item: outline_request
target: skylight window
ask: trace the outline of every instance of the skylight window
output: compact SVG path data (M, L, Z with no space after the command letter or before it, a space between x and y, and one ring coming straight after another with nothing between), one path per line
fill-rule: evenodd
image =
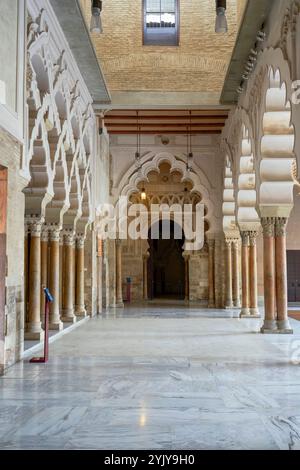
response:
M144 0L144 45L179 46L179 0Z

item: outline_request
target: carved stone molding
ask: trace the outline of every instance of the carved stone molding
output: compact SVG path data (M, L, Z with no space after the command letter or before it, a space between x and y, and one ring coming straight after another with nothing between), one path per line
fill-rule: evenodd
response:
M42 227L41 234L41 242L47 243L49 240L49 229L47 225L45 225Z
M84 234L77 234L76 237L76 246L79 250L80 249L84 248L85 242L86 237L85 236Z
M57 224L51 224L49 227L49 237L50 241L60 242L61 228L61 226Z
M265 217L267 218L262 218L261 221L263 229L263 233L265 237L274 237L275 233L275 218L271 217Z
M256 246L258 233L257 231L250 231L249 234L249 238L250 246Z
M43 227L44 222L44 218L38 215L32 215L28 217L26 217L26 222L28 229L28 234L29 232L32 237L41 237L42 225Z
M247 246L245 247L249 246L250 238L249 232L247 231L241 231L241 234L242 246Z
M275 227L275 236L277 237L281 237L286 236L286 230L288 218L276 218Z
M64 245L72 246L74 245L75 233L72 229L66 229L63 231L63 235Z

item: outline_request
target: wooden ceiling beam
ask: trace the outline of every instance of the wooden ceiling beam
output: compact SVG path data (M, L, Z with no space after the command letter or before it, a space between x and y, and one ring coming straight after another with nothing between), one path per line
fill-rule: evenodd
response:
M175 116L169 115L149 115L147 116L139 116L138 121L149 120L181 120L189 122L190 119L189 116L173 115ZM104 119L106 122L109 121L122 120L137 121L137 117L132 115L106 115ZM217 115L204 116L200 115L191 116L191 121L198 119L199 120L203 120L208 119L213 120L215 119L220 121L225 122L228 116L228 115L221 116Z
M138 126L141 130L145 128L150 130L152 128L177 128L182 129L193 128L197 129L198 128L215 128L222 129L224 126L220 124L210 123L197 123L189 125L182 123L173 123L175 124L169 123L155 123L151 124L147 123L149 124L141 124ZM107 128L128 128L134 131L138 130L137 129L137 126L133 124L119 123L111 123L106 125Z
M189 132L184 132L181 130L169 130L164 133L166 135L192 135L213 134L221 134L222 130L197 130ZM109 135L137 135L136 131L126 130L108 130ZM143 135L163 135L161 134L163 133L158 130L144 130L146 131L142 131L138 134Z

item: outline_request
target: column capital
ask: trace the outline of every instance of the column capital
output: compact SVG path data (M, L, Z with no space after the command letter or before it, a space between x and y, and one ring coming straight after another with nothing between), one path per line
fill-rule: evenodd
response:
M30 233L32 237L40 237L41 235L42 227L44 223L44 217L42 217L38 215L29 215L31 216L25 218L28 229L28 233Z
M256 246L256 244L258 233L257 231L250 231L249 234L249 238L250 246Z
M60 242L61 226L57 224L56 224L50 224L48 227L49 233L49 237L50 241Z
M41 230L41 242L43 242L47 243L49 240L49 233L48 229L49 229L47 225L44 225Z
M84 234L81 233L76 235L76 244L77 248L84 248L85 240L86 238Z
M235 238L237 239L232 239L232 243L233 249L237 250L239 248L240 240L241 239Z
M63 236L64 244L72 246L74 243L74 237L75 235L74 230L70 229L65 229L63 232Z
M264 217L261 219L261 223L263 228L263 233L265 237L274 237L275 233L275 218L271 217Z
M229 238L225 238L225 243L228 248L232 246L231 245L233 241L233 239Z
M276 218L275 225L275 233L276 237L282 237L286 235L286 230L288 218Z
M250 232L246 231L241 231L241 235L242 243L243 246L249 246L249 242Z

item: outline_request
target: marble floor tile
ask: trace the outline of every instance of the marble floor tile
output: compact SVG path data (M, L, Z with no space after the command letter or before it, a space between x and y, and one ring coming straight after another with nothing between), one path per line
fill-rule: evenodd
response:
M50 361L46 364L31 364L26 360L10 368L0 380L0 449L255 449L300 449L300 368L294 357L300 357L300 322L291 320L295 335L259 335L261 320L239 320L236 310L216 311L178 302L164 301L161 305L157 302L112 310L91 320L50 345Z

